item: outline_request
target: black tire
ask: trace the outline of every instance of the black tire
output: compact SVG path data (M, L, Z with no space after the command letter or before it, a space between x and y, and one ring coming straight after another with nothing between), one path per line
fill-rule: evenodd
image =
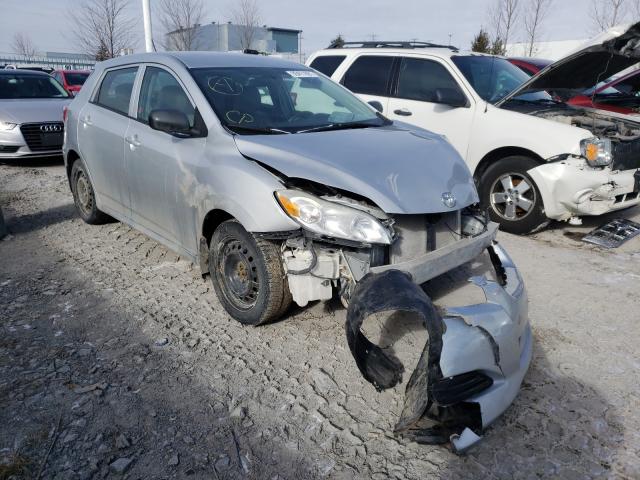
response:
M499 223L501 229L507 232L521 235L538 231L545 227L551 221L545 215L543 203L539 190L532 178L526 172L540 164L533 159L525 156L508 156L490 165L481 176L479 182L479 192L481 205L487 210L492 221Z
M71 175L71 187L75 205L80 216L86 223L94 225L108 222L112 219L103 212L98 209L96 203L94 190L84 165L81 160L76 160L72 166Z
M249 325L260 325L277 319L289 308L292 300L286 276L282 264L281 248L279 243L257 238L247 231L235 219L221 223L213 234L209 251L209 269L214 288L219 299L226 311L239 322Z

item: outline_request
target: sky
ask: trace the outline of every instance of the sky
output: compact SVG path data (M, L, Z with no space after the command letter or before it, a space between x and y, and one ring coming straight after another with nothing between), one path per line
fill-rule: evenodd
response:
M448 44L451 33L451 44L467 49L480 27L488 24L487 8L496 0L258 0L263 23L270 26L303 29L302 50L308 54L325 47L339 33L347 40L370 40L373 34L377 40L417 40ZM78 52L70 32L73 27L68 15L69 9L78 8L83 0L0 0L0 52L10 52L13 35L19 31L29 34L38 51ZM589 12L590 0L555 0L552 9L542 29L541 40L587 39L593 32ZM205 23L213 21L222 22L230 20L233 1L204 0L206 6ZM130 0L130 15L141 18L141 0ZM143 48L142 20L137 24L138 50ZM523 35L516 33L511 40L519 41ZM158 0L151 0L152 9Z

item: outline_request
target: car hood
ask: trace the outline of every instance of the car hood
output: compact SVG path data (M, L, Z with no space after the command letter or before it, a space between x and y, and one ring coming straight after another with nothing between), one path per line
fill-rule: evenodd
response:
M443 193L448 192L454 195L457 201L455 210L477 202L478 198L471 174L461 157L444 138L421 129L395 123L389 126L346 130L273 135L235 136L237 147L243 155L281 173L288 177L308 180L366 197L387 213L410 214L443 212L451 209L444 206L442 199Z
M553 63L531 78L500 101L495 106L500 106L510 99L519 95L526 90L543 90L566 89L583 90L594 86L599 82L608 78L640 61L640 23L615 26L595 37L573 53Z
M62 121L63 107L69 104L71 100L67 99L0 99L0 121L5 121L18 124L27 123Z

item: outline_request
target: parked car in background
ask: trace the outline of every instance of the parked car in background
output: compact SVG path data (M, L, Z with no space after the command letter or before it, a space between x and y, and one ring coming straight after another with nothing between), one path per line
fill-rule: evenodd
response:
M612 29L581 51L548 67L531 79L517 67L503 58L427 44L375 42L347 43L344 48L328 48L309 57L309 65L339 82L378 108L390 119L405 121L444 135L465 159L477 182L481 203L505 231L522 234L542 229L551 219L580 221L579 216L602 214L640 204L640 183L636 172L640 167L640 125L628 118L612 118L613 113L572 106L556 97L559 91L581 91L638 62L639 51L630 47L639 39L640 26Z
M58 82L46 73L17 69L15 70L0 70L0 158L11 158L33 156L49 156L61 154L64 134L63 109L70 103L70 96Z
M461 157L442 137L413 126L389 121L338 84L297 63L255 55L169 52L126 56L100 63L68 110L64 156L70 184L78 212L87 223L98 223L108 215L133 226L200 265L203 274L210 274L217 297L230 315L242 323L256 325L279 318L294 300L301 307L311 301L331 299L336 292L348 306L347 340L361 373L381 390L400 382L402 367L379 347L369 342L359 329L365 317L377 311L410 310L420 316L429 332L428 354L423 354L416 390L410 396L397 431L408 431L430 405L435 407L430 419L445 422L420 436L436 444L454 439L455 448L464 449L513 402L531 358L532 340L527 315L526 292L517 268L495 240L497 228L477 208L478 196L470 173ZM488 277L473 277L490 303L437 312L418 284L486 255Z
M58 81L59 81L68 92L75 96L80 90L92 71L84 70L57 70L51 75Z
M553 62L550 60L528 57L511 57L506 59L524 72L530 76L532 76L538 73Z
M626 115L640 115L640 70L634 68L633 70L623 75L617 75L569 98L566 103L577 106L592 108L614 112Z

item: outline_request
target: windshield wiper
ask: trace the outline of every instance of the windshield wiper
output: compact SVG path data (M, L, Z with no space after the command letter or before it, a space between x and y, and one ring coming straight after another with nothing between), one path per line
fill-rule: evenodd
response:
M329 124L311 128L296 131L295 133L303 133L323 131L353 129L375 127L379 127L384 124L373 124L365 122L351 122L349 123L339 123Z
M244 126L240 125L227 125L227 127L233 131L237 131L238 130L243 132L261 134L259 133L268 134L291 134L291 132L275 128L251 127Z

